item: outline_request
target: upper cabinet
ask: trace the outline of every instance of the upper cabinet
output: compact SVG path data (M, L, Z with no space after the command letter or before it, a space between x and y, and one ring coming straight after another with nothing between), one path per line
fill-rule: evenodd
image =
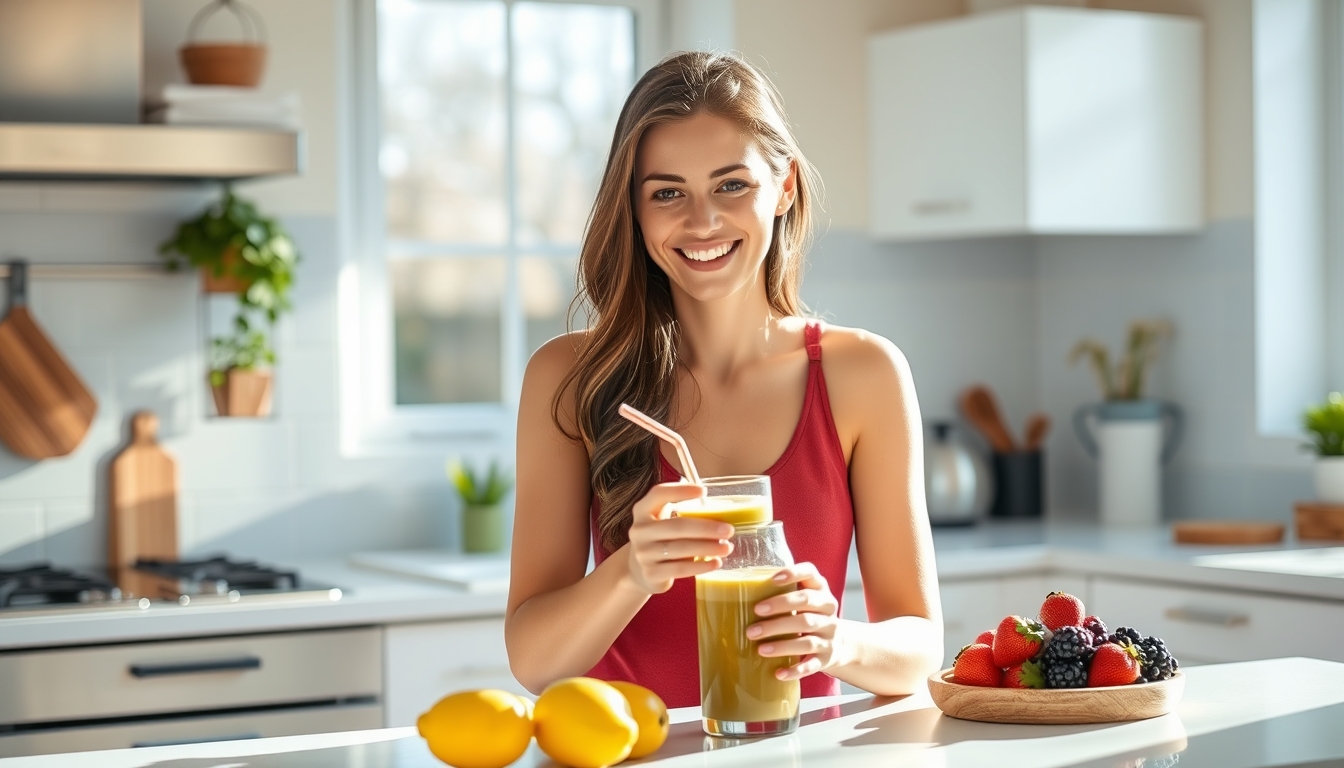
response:
M1203 224L1203 87L1201 26L1197 20L1176 16L1075 8L1025 7L896 30L869 39L870 135L870 226L873 237L891 240L1019 234L1124 234L1189 232Z

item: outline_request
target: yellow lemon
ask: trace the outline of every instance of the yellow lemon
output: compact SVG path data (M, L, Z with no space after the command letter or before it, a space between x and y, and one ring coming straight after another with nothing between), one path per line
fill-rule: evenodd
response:
M559 680L547 687L537 699L534 711L534 725L538 746L549 756L558 762L573 768L605 768L624 760L630 753L639 733L638 725L624 696L613 685L584 676Z
M610 683L626 698L638 727L638 737L628 757L634 759L644 757L658 750L666 740L669 730L669 720L668 711L662 699L652 690L630 682L614 681Z
M417 719L417 728L435 757L456 768L502 768L518 759L528 748L534 732L527 699L502 690L488 689L458 692L443 698Z

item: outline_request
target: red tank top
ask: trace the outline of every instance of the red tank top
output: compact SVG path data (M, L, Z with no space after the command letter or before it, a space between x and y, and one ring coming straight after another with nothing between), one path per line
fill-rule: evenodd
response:
M846 462L834 423L821 364L820 326L810 322L805 329L809 366L805 398L799 422L785 451L764 474L771 477L774 518L783 522L786 539L796 562L812 562L826 579L837 601L842 599L854 522ZM699 706L700 701L694 579L677 579L669 592L650 597L588 675L599 679L631 681L654 690L669 707ZM805 697L839 695L839 682L825 673L816 673L801 680L801 694ZM591 523L595 561L600 564L608 555L599 541L596 524L597 500L593 500ZM675 482L681 475L660 455L661 482Z

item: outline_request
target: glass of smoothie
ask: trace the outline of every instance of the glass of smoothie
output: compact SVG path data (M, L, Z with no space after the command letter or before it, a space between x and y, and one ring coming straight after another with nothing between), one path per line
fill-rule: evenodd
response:
M762 657L756 650L761 641L748 640L745 630L759 619L754 608L762 600L795 589L796 585L777 586L771 579L781 569L794 563L780 522L773 520L769 478L765 476L736 476L704 479L708 497L674 505L673 509L678 516L714 519L734 525L733 550L724 560L722 568L696 577L696 599L703 730L713 736L738 737L790 733L798 724L800 685L798 680L780 681L774 673L799 662L797 657Z

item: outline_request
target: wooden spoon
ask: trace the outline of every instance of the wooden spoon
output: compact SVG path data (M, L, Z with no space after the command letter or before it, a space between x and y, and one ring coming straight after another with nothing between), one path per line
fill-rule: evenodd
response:
M982 385L976 385L965 390L960 397L960 407L968 420L987 440L994 451L1000 453L1011 453L1016 451L1015 443L1001 415L993 395L988 388Z
M1038 412L1030 416L1025 426L1025 450L1030 452L1040 450L1051 427L1051 418L1043 412Z

